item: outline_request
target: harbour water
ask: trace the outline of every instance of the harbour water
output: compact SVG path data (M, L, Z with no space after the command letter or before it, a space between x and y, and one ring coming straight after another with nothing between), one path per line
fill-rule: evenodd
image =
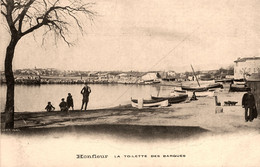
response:
M84 85L68 85L59 84L55 85L39 85L41 86L17 85L15 87L15 112L22 112L29 111L27 112L40 111L44 111L48 101L50 101L56 109L59 110L59 104L62 98L66 98L69 92L72 94L74 101L74 109L80 109L82 100L82 96L80 92ZM161 95L162 94L166 94L170 92L171 87L165 87L163 88L156 85L136 85L114 84L89 84L92 91L89 98L90 98L88 109L97 109L117 106L120 105L130 104L130 98L145 98L149 99L151 95L157 95L159 91ZM0 85L0 108L2 113L5 107L6 95L6 85Z

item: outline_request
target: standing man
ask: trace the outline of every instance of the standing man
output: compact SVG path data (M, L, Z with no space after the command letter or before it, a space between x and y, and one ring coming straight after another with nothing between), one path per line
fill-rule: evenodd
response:
M243 95L242 102L242 107L245 108L245 120L247 123L248 119L251 123L252 122L254 118L253 113L254 108L255 110L255 100L254 96L251 92L251 89L248 89L248 92Z
M73 111L74 110L74 106L73 99L71 93L68 93L67 100L68 110L69 110L71 106Z
M81 93L83 96L82 104L81 109L82 110L85 103L85 111L86 111L89 99L89 95L91 92L91 91L90 87L86 84L85 85L81 91Z

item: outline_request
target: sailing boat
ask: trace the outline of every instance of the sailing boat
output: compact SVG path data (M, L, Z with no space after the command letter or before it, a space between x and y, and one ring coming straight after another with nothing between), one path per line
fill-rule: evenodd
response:
M159 93L161 89L161 86L160 89L158 91L157 98L156 96L152 96L150 97L154 100L168 100L169 104L179 103L184 101L188 98L188 94L180 94L176 95L164 96L159 96L160 93Z
M202 86L200 84L196 75L192 66L191 64L191 66L192 70L198 84L198 87L182 86L181 85L182 90L192 91L199 92L208 91L209 89L218 88L223 88L223 85L219 83L215 83Z

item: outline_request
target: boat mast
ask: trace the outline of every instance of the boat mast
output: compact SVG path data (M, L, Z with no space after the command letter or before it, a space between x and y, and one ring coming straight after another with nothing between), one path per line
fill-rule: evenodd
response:
M197 77L195 73L192 65L191 66L192 70L197 82L200 88L200 85Z
M159 89L157 93L157 96L158 98L161 90L161 86L159 86Z

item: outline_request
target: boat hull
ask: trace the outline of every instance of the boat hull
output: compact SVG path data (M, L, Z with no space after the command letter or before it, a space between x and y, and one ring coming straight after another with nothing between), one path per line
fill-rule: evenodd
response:
M229 83L233 82L233 79L219 79L214 81L217 83Z
M185 101L188 97L188 95L186 94L180 94L182 95L174 96L160 97L151 96L152 99L157 100L157 99L168 100L168 101L170 104L179 103Z
M247 91L251 89L247 87L245 87L242 85L237 86L239 85L235 86L236 85L231 85L229 91L232 92L247 92Z
M169 104L168 100L163 99L159 99L155 100L151 99L153 100L143 100L142 108L143 107L165 107L169 105ZM132 107L134 107L138 108L138 100L136 99L131 99L131 103Z
M216 84L210 84L206 86L200 87L193 87L185 86L181 86L182 90L192 91L199 92L207 91L208 89L219 88L223 88L223 85L219 83L214 83Z
M234 85L246 85L246 82L244 81L234 81L234 83L233 81Z
M213 97L215 93L215 91L194 91L196 96L199 97ZM175 90L175 91L171 93L171 94L176 96L181 95L187 94L189 96L187 97L192 97L193 93L193 91L181 91Z

